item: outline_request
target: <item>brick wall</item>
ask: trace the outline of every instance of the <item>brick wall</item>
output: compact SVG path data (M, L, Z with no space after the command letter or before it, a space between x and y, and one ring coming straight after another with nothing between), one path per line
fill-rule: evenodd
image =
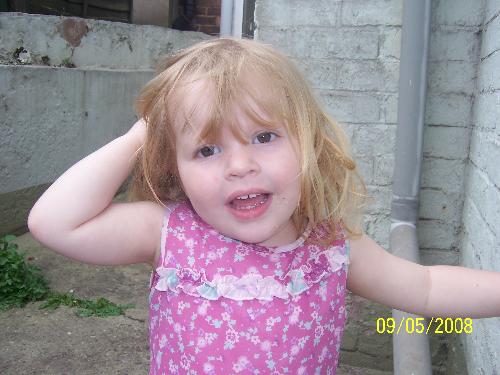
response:
M218 36L220 32L220 24L221 4L221 0L197 0L196 3L195 12L194 16L191 21L190 26L190 30L202 32L214 36Z
M500 2L496 0L485 0L484 16L480 26L481 47L479 53L479 62L476 73L476 90L473 100L470 152L466 167L465 201L463 211L463 236L461 240L461 262L464 266L500 272L500 170L497 165L500 157ZM462 335L462 340L465 344L467 367L470 374L500 374L500 318L474 319L473 332L469 335Z

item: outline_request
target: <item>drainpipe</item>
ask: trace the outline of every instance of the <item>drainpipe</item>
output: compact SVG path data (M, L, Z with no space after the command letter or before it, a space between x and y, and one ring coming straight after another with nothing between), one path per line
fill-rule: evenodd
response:
M221 0L221 8L220 31L220 37L227 36L232 36L232 30L233 8L233 0Z
M416 228L418 216L419 195L426 92L426 81L428 50L430 27L431 0L404 0L403 7L398 109L398 125L396 135L396 144L393 192L391 216L390 248L392 254L419 264L419 251ZM403 320L402 330L393 336L394 375L432 375L428 337L425 333L406 334L405 323L414 321L418 316L393 309L392 315L397 325Z
M244 5L244 0L222 0L221 5L220 33L220 36L232 36L242 38L243 11Z

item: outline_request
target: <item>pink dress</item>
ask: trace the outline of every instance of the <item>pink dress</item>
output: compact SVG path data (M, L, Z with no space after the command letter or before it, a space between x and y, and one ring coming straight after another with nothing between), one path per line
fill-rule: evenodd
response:
M221 235L195 213L190 202L166 206L161 238L161 256L151 278L149 331L150 335L150 374L336 374L340 345L346 320L345 297L348 262L348 241L343 237L326 248L308 243L307 239L324 234L319 225L316 230L307 229L301 238L291 244L272 248L243 242Z

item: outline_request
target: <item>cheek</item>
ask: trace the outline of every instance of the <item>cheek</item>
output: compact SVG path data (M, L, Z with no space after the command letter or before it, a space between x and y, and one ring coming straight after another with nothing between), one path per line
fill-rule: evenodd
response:
M187 163L179 162L179 174L185 189L184 190L187 196L192 200L198 200L212 196L216 192L220 191L217 181L216 175L213 172L208 166L198 165L191 163Z

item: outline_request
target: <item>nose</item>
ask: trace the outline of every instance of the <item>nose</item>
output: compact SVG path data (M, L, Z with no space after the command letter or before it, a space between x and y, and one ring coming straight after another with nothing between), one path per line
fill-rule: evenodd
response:
M237 177L243 177L248 174L256 174L260 171L260 167L258 162L256 159L255 154L252 150L251 144L246 145L239 143L235 146L226 154L227 158L226 163L225 178L229 179Z

